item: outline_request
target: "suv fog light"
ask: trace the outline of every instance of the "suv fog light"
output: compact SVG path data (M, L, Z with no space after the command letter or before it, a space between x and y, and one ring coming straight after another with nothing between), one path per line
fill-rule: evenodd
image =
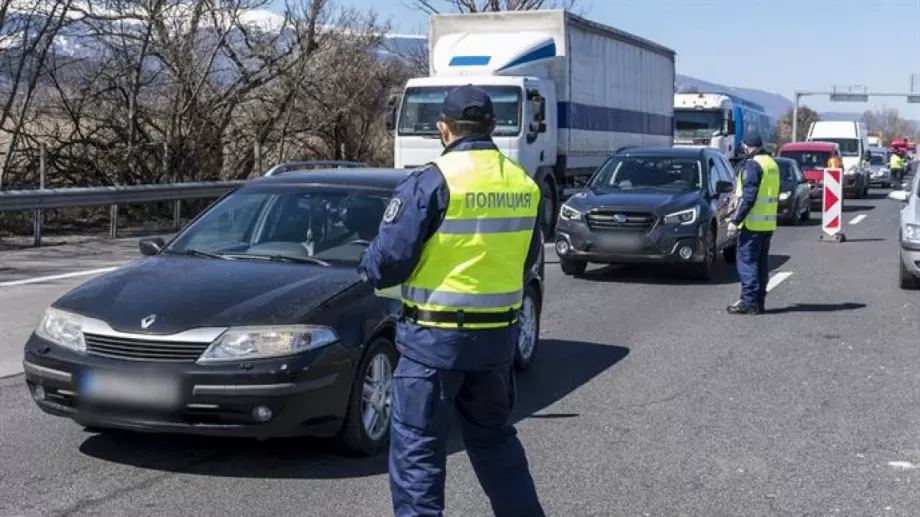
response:
M39 401L43 401L46 397L46 393L44 387L40 385L35 385L32 391L32 395L34 400Z
M273 417L273 413L269 407L265 406L258 406L253 409L252 414L253 418L257 421L261 423L267 422Z
M569 247L568 243L564 240L560 240L556 242L555 247L557 253L561 254L565 254L569 252Z
M689 246L684 245L686 246L682 246L679 250L679 255L682 259L687 260L691 258L693 253L693 249Z

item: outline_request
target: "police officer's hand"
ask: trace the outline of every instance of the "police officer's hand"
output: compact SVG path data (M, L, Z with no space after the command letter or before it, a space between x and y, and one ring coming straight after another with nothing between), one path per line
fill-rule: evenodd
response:
M733 222L729 222L727 228L727 237L729 238L733 238L737 235L739 230L737 225Z

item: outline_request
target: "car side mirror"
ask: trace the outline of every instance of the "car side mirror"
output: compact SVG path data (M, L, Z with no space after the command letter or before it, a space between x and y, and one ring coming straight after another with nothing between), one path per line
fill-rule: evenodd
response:
M716 193L721 194L727 194L733 192L734 188L733 184L730 182L721 180L716 182Z
M159 237L155 237L153 238L149 238L141 239L138 244L140 253L145 256L153 256L158 254L165 246L165 241Z

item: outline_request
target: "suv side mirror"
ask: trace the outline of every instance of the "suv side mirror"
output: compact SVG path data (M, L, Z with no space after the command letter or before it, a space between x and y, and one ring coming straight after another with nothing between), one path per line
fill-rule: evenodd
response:
M735 186L729 181L720 180L716 182L715 186L717 194L727 194L733 192Z
M141 239L138 244L140 253L145 256L153 256L158 254L165 246L165 241L159 237L155 237L153 238L149 238Z

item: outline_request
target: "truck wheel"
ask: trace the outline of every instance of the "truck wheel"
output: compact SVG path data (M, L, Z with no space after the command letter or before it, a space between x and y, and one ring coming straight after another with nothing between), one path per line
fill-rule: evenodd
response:
M551 240L554 232L556 220L556 215L559 211L558 195L555 191L555 187L552 181L548 178L544 178L540 183L541 195L543 202L543 213L541 213L543 234L545 240Z
M560 259L560 265L563 273L568 276L575 276L582 275L586 270L587 262L583 261L564 259Z

